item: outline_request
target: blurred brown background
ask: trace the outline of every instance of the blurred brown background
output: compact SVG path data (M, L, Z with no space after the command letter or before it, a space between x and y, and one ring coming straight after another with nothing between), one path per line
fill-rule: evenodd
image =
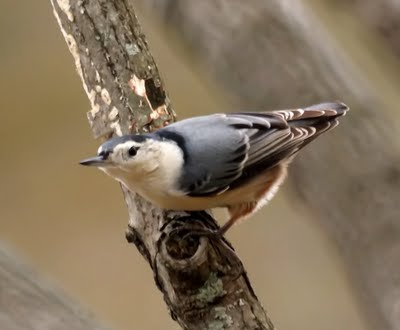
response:
M127 222L127 214L120 189L116 183L99 172L78 167L78 160L94 153L99 143L92 138L85 116L89 104L48 1L22 2L0 0L0 84L3 121L0 131L1 137L0 241L24 257L35 269L114 329L176 329L177 325L169 317L161 295L155 287L150 269L136 250L125 242L124 233ZM314 214L295 198L291 186L286 185L279 195L252 220L234 228L228 235L242 258L257 293L278 329L302 330L367 329L367 322L346 267L335 244L321 227ZM176 110L180 118L207 113L236 110L235 97L225 95L179 41L179 36L164 27L158 18L140 9L138 13ZM397 58L390 56L372 27L365 25L355 7L333 6L331 1L307 1L307 6L326 21L326 28L336 39L339 47L343 42L350 46L346 54L372 83L372 87L384 95L397 123L400 98L398 93L399 71ZM340 24L334 24L336 17L343 17ZM340 134L340 127L331 134Z

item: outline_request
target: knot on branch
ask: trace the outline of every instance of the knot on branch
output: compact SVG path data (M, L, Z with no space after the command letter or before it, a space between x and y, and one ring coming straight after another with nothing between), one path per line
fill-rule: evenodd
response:
M206 246L209 242L207 237L213 234L218 228L218 226L213 218L209 216L206 212L193 212L183 216L173 216L171 221L166 223L162 229L162 235L158 243L159 248L163 253L165 257L172 265L178 262L191 264L199 262L199 258L204 257L204 254Z
M231 299L238 296L232 292L236 286L232 284L244 274L244 270L242 264L234 252L230 244L223 237L209 235L217 230L218 226L214 219L206 212L198 212L184 213L180 212L176 214L169 212L166 217L171 220L164 224L157 242L157 253L154 261L155 279L170 307L172 314L183 315L188 319L201 319L201 315L223 299L227 299L232 303Z
M231 245L225 238L215 234L219 227L213 217L206 212L194 212L186 213L179 212L177 213L169 212L166 218L171 220L165 223L161 230L161 234L157 244L157 248L160 257L162 257L168 267L174 269L187 273L190 271L199 271L199 267L201 268L204 263L208 264L212 260L217 260L229 264L234 260L238 259ZM221 260L223 259L231 259L229 260Z

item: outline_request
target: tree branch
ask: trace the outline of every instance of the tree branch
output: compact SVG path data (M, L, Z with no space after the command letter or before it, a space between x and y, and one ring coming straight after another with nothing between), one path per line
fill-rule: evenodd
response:
M225 239L213 240L184 235L193 230L213 230L218 227L215 221L207 212L170 212L158 209L138 196L131 193L122 187L129 213L129 224L127 234L128 241L134 243L149 263L154 273L156 283L163 294L172 316L184 329L270 329L274 328L254 293L242 264L230 245ZM88 114L89 121L95 136L105 138L135 132L147 132L161 127L176 119L173 112L155 63L148 48L147 43L133 10L125 0L52 0L54 12L66 41L75 60L75 64L91 104L91 109Z

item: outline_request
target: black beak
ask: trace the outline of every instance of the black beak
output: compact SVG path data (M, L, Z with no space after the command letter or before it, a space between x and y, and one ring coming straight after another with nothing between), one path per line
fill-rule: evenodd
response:
M107 165L108 163L104 157L105 156L98 156L86 159L85 159L81 161L80 162L81 165L87 166L91 166L102 167Z

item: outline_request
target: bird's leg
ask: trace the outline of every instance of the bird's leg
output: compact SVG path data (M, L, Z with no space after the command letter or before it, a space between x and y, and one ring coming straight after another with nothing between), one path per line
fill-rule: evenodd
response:
M239 217L232 216L226 223L213 233L213 235L220 236L220 237L224 236L224 234L241 218Z
M253 213L257 206L257 201L252 201L254 202L248 202L228 207L228 211L230 216L229 220L220 228L216 231L216 235L223 236L233 225L239 221L244 219L249 216Z

